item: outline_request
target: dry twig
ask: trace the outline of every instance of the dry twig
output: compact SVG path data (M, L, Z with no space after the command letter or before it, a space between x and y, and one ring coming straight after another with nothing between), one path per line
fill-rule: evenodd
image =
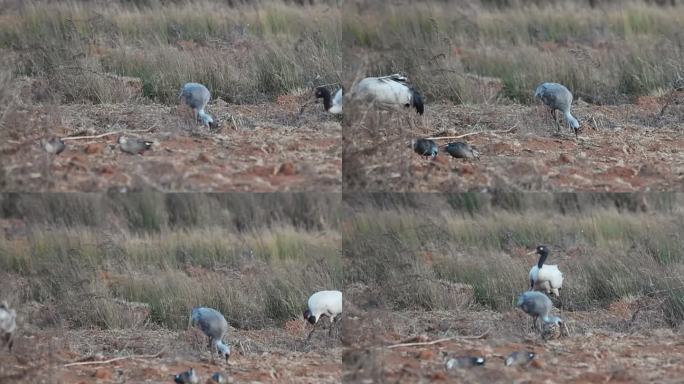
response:
M154 358L161 356L165 352L165 348L159 352L153 355L136 355L124 356L102 361L94 361L76 362L63 365L66 367L74 366L91 365L108 364L113 362L128 359Z
M466 340L469 339L482 339L487 337L490 331L486 331L486 332L480 335L476 336L456 336L435 340L427 342L423 342L403 343L390 345L385 348L389 348L388 349L401 347L416 346L424 346L437 344L448 341L456 339Z
M490 131L484 131L472 132L456 136L433 137L431 137L425 138L428 140L452 139L457 139L477 134L486 133L490 134L503 133L507 133L513 131L516 127L514 126L506 130Z

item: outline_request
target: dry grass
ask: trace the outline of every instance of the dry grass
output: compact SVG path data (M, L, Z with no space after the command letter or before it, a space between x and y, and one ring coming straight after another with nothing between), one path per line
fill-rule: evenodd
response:
M339 255L339 238L334 218L339 207L327 195L205 195L201 194L171 195L154 194L130 195L43 194L39 195L3 195L5 238L0 241L0 262L2 273L0 295L18 306L38 305L40 309L31 321L39 325L61 324L67 327L117 329L154 325L178 329L187 327L189 309L196 306L210 306L221 310L233 326L244 329L264 328L300 317L309 295L316 290L340 287L343 269ZM314 207L319 207L318 217L313 217ZM307 223L311 218L319 224Z
M564 206L575 207L571 212L554 206L553 200L560 204L562 197L541 194L513 195L498 194L499 204L510 208L501 210L472 195L420 195L390 197L386 200L360 197L346 203L355 215L343 225L343 248L349 263L345 269L346 282L366 284L378 295L375 300L392 309L454 309L443 296L450 292L440 287L440 281L468 284L473 287L475 302L494 310L510 309L518 294L527 289L527 273L536 260L536 256L525 256L525 252L538 244L548 244L553 251L547 263L558 264L565 275L562 303L566 310L589 310L603 307L616 300L630 296L649 296L657 300L663 320L672 325L681 324L684 319L684 282L681 277L684 270L684 257L680 229L684 221L680 205L675 203L657 208L645 202L662 201L664 197L656 195L646 198L631 209L600 208L602 202L594 203L580 198ZM629 207L631 197L614 195L615 206Z

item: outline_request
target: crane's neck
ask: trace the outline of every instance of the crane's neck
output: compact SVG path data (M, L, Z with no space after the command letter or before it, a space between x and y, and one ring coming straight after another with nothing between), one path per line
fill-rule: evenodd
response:
M221 340L218 339L213 341L217 349L222 355L229 356L230 354L230 346L227 345Z
M567 122L573 129L575 129L579 128L580 125L577 119L573 116L572 115L569 110L563 113Z
M538 266L538 269L541 269L546 260L548 256L548 251L542 251L540 254L540 255L537 266Z
M327 89L323 88L322 91L322 95L324 107L325 110L329 112L332 107L332 98L330 93Z

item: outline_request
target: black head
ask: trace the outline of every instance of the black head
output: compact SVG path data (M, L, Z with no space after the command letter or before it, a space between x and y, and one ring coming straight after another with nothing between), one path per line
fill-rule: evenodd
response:
M526 354L526 356L528 360L532 360L535 356L535 353L530 351L529 350Z
M330 95L330 93L328 89L324 87L318 87L317 89L316 87L315 96L318 98L325 98L327 94L328 98Z
M483 366L485 363L485 359L482 357L472 357L471 360L472 365L475 366Z
M308 309L304 311L303 315L304 319L308 321L309 323L314 324L316 323L316 319L309 309Z
M548 256L549 252L549 250L547 246L543 245L538 245L536 249L537 254L538 254L541 256Z
M211 121L213 122L209 122L209 126L210 130L215 130L219 128L220 126L219 122L217 121Z

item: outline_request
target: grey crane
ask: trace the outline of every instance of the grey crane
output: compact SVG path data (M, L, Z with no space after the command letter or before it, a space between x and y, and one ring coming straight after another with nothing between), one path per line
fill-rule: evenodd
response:
M519 296L516 306L532 317L534 321L535 328L541 333L543 332L542 326L539 322L540 319L544 325L549 324L562 325L562 319L556 316L550 315L551 310L553 307L552 301L543 293L538 291L527 291Z
M0 336L4 339L4 343L7 345L9 350L12 351L13 341L13 335L16 329L16 311L10 308L6 301L3 301L0 305Z
M454 158L473 159L479 159L479 152L473 147L463 142L452 142L442 148Z
M219 355L223 355L227 361L230 355L230 346L223 343L223 337L228 333L228 323L222 314L215 309L203 307L197 307L192 309L191 319L193 325L198 327L209 339L209 347L211 350L211 358L215 349Z
M558 83L546 82L539 85L535 91L534 97L542 101L549 108L554 121L559 131L561 129L557 119L556 112L557 110L562 112L569 127L573 129L576 136L578 136L580 124L576 118L570 112L573 99L572 93L564 86Z
M183 86L179 94L179 98L181 102L189 106L192 110L196 121L201 121L202 123L210 128L214 128L216 125L212 116L205 112L206 107L211 98L211 93L204 85L197 83L190 82L183 85Z

